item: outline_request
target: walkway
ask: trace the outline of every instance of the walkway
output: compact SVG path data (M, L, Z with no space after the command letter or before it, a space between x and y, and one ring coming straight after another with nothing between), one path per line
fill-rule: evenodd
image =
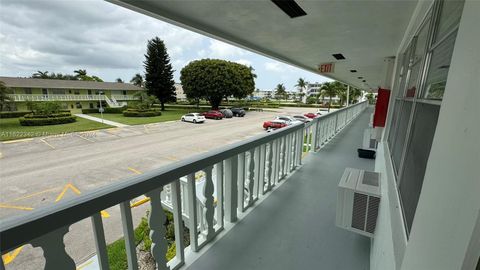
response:
M95 117L89 115L83 114L75 114L76 116L87 119L89 120L98 122L113 126L120 127L126 127L130 125L128 125L124 124L108 120L104 119L102 120L101 118Z
M369 269L370 239L339 228L335 226L337 186L345 167L373 170L375 161L357 158L356 150L362 143L363 132L369 120L370 110L366 110L363 114L341 132L324 148L317 153L310 153L304 161L304 166L299 170L235 226L229 232L188 268L192 270L213 270L220 269L239 270L272 269L279 270L306 269L365 270Z

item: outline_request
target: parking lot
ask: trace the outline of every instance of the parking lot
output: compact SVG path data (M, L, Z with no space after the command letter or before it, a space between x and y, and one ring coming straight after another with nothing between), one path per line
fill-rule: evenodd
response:
M117 181L133 175L145 172L199 153L241 140L265 132L262 128L263 121L270 120L276 115L285 114L296 114L310 112L316 110L305 108L283 108L275 110L260 112L248 112L245 117L219 120L208 120L203 124L196 124L177 121L77 133L60 136L44 137L0 143L0 176L2 188L0 190L0 219L27 213L37 208L56 203L60 201ZM83 261L95 251L90 221L82 221L72 226L70 230L78 233L68 233L65 243L76 251L73 255L76 261ZM7 265L7 269L37 269L38 265L32 263L31 258L27 260L27 255L37 257L41 260L41 251L35 251L30 247L25 247L23 250L9 254L12 262ZM120 217L119 209L108 209L101 214L105 218L106 236L108 243L117 239L123 234L120 227L114 225ZM147 204L138 208L133 212L137 220L145 214Z

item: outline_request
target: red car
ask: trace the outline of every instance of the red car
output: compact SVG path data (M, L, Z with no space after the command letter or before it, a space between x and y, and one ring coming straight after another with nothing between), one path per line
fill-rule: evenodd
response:
M319 115L320 114L312 113L308 113L304 114L304 116L312 119L318 117Z
M263 128L267 130L277 129L282 128L287 126L287 123L285 121L279 120L273 120L271 121L267 121L263 123Z
M219 120L224 118L223 114L219 111L211 110L213 111L204 112L203 115L206 118Z

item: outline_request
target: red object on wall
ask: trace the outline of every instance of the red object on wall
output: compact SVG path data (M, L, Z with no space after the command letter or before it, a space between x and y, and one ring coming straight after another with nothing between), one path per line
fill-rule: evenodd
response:
M375 109L373 121L373 127L385 127L386 118L388 110L389 99L391 90L379 88L378 91L377 99Z

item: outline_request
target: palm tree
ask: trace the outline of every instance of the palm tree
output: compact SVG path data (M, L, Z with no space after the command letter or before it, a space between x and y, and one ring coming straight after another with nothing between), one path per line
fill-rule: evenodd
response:
M81 70L83 69L77 69L79 70L74 70L74 73L78 74L75 76L80 77L85 76L87 75L87 71L85 69Z
M138 73L134 75L130 81L130 83L131 83L139 87L143 87L144 86L144 82L143 77L141 74Z
M257 76L254 72L256 70L251 66L249 66L250 71L254 79L258 77Z
M300 89L300 92L304 92L303 91L307 85L309 83L307 82L302 78L299 78L296 85L294 85Z
M116 81L118 83L123 83L123 80L121 78L117 78Z
M282 84L278 84L275 89L275 98L277 99L281 99L283 97L284 99L286 95L287 97L286 89L284 85Z
M326 82L321 86L321 90L325 96L329 97L328 113L330 111L332 100L332 98L337 95L337 88L336 88L334 83Z
M38 71L31 76L34 78L38 78L45 79L49 78L48 71Z
M8 97L9 92L9 88L5 86L5 85L3 81L0 81L0 111L3 111L4 108L9 105L9 104L12 100L12 99L9 95Z

